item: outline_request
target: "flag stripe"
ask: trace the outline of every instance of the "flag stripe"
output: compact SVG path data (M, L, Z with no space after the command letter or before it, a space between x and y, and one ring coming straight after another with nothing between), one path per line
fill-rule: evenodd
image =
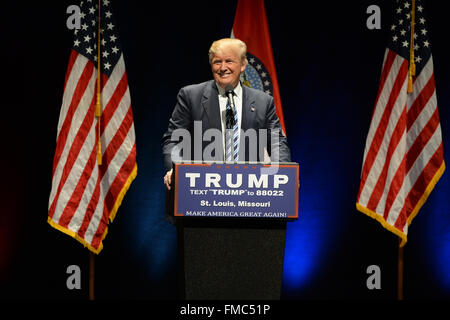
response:
M97 145L92 143L92 148L91 153L75 188L70 199L67 203L64 208L61 216L58 221L60 225L67 228L79 206L82 198L84 194L88 183L91 178L92 172L96 165L97 157Z
M120 126L116 131L114 137L108 145L103 154L103 156L107 161L107 166L114 157L115 155L121 148L123 143L126 138L129 131L132 126L133 122L132 111L131 107L129 107L128 112L124 117L122 122Z
M409 224L411 220L410 218L414 218L414 214L416 214L420 208L416 208L419 204L421 199L428 197L429 193L426 192L442 165L443 151L443 144L441 143L417 179L415 184L411 189L406 199L405 203L405 207ZM396 227L400 228L402 226L396 221Z
M61 109L58 123L57 130L58 136L61 132L61 128L66 120L73 98L74 93L77 88L77 85L85 68L88 61L86 58L78 54L74 51L72 51L75 60L70 74L67 79L65 90L64 89Z
M429 160L436 150L438 149L439 145L438 141L435 139L427 139L430 140L430 144L422 150L420 157L415 157L419 160L414 162L414 166L411 167L410 170L404 169L408 174L402 176L402 180L400 189L393 195L392 199L394 200L392 204L388 202L386 205L386 211L390 211L387 219L390 224L394 225L400 215L402 215L401 219L405 220L408 214L404 210L404 205L407 195L410 191L417 179L420 175L424 167L424 164L428 163ZM405 161L405 167L408 167L408 160ZM439 135L439 131L435 129L435 134ZM404 157L407 159L408 158L408 154ZM406 224L404 227L407 228Z
M407 62L403 59L396 59L399 60L403 60L399 67L395 81L387 81L389 88L390 94L388 94L389 97L383 111L375 113L380 117L374 116L372 129L373 135L369 135L368 139L370 147L364 164L362 181L365 181L368 173L372 166L381 144L381 141L384 136L385 131L389 122L388 120L397 99L401 90L405 85L407 70Z
M65 208L68 201L75 190L77 183L82 176L82 170L87 165L92 149L97 147L96 130L96 122L93 114L95 107L95 99L93 99L91 109L79 129L78 134L67 157L65 165L63 169L63 174L61 177L60 184L62 187L56 209L57 212L61 213ZM87 134L86 138L84 137L85 131ZM55 218L55 221L58 217L58 213Z
M381 164L383 160L379 157L383 157L383 154L379 154L380 147L386 148L385 143L389 142L384 139L386 131L391 123L396 123L396 119L402 114L397 110L403 107L406 102L403 97L399 96L400 92L406 89L407 80L406 76L407 72L407 62L404 60L400 68L392 88L385 108L380 119L378 127L376 127L375 133L370 144L370 148L363 166L362 176L361 181L362 181L361 186L366 186L365 183L367 178L370 174L377 178L381 168L377 167L374 167L379 169L376 174L371 171L376 159ZM391 114L394 109L394 117L391 118ZM372 191L366 190L367 193ZM360 192L364 192L362 188Z
M112 220L114 219L114 209L118 204L117 202L122 200L119 196L121 192L122 192L127 180L128 180L134 169L134 168L131 164L136 155L136 145L134 144L131 148L127 158L123 162L122 166L120 167L116 176L114 180L110 183L111 185L105 198L105 204L108 211L108 218ZM124 158L119 153L120 158Z
M404 155L406 151L406 131L404 131L396 148L391 158L388 166L388 170L385 184L382 191L384 191L380 195L380 199L377 204L375 209L370 209L377 212L384 212L385 210L387 192L386 191L392 183L394 178L397 171L401 166Z
M426 125L419 136L408 151L406 153L399 169L396 173L391 185L391 187L388 192L385 209L385 220L390 213L391 207L396 199L404 183L404 180L407 174L423 149L422 143L426 143L431 137L431 135L435 130L438 124L439 120L437 109ZM400 197L404 197L401 194Z
M104 217L105 213L104 212L105 208L108 204L108 194L112 188L114 188L113 184L115 181L125 183L123 180L117 180L117 176L121 176L120 171L114 169L122 167L126 159L131 155L132 159L135 153L131 152L125 148L120 148L115 154L108 167L107 174L104 170L104 165L100 166L100 173L101 175L99 179L100 183L100 196L103 200L95 207L95 211L92 216L84 236L84 238L96 248L95 239L101 239L97 233L100 224L105 224L105 228L108 223L108 219ZM135 133L129 130L125 141L130 141L130 139ZM129 170L133 168L125 168ZM105 230L107 229L100 229Z
M390 50L386 50L385 59L383 66L381 77L381 83L379 87L378 93L372 115L371 124L368 135L367 139L368 143L366 145L363 162L365 162L369 148L371 145L377 126L378 127L382 114L381 110L383 110L386 103L386 96L389 96L389 93L392 89L394 82L389 79L393 79L396 77L393 75L398 74L398 69L402 66L403 60L402 58L395 58L398 56Z
M413 144L420 135L423 129L425 124L431 119L434 113L437 109L437 104L436 95L434 91L432 97L428 101L426 106L422 110L417 118L408 130L407 133L407 145L409 146L413 145Z
M404 135L406 127L406 106L402 112L392 133L390 134L391 138L386 153L385 152L386 157L384 160L384 165L379 176L377 183L370 197L367 207L371 210L375 211L381 198L382 194L384 190L387 178L389 168L391 163L391 159L394 154L394 151L397 150L398 145Z
M124 62L123 55L121 55L120 59L114 68L110 76L102 75L102 81L104 85L102 89L102 95L101 99L103 107L107 106L110 102L111 98L114 94L117 85L123 77L126 72Z
M437 109L435 109L434 113L422 130L420 134L414 142L408 152L406 156L407 158L406 166L407 173L416 161L417 158L433 135L436 131L439 126L439 114Z
M423 70L414 80L414 89L412 93L409 93L408 105L407 106L409 112L411 107L414 103L415 103L418 97L422 94L422 90L429 84L433 85L433 90L435 90L434 84L434 79L432 63L432 57L430 57L429 61L428 61ZM428 82L430 81L430 77L433 77L433 82Z
M67 141L69 134L72 121L73 122L76 110L77 110L80 102L85 95L86 90L89 84L93 78L93 73L94 69L92 64L85 64L83 71L80 76L79 79L74 77L75 88L73 92L68 93L71 98L67 97L64 101L68 101L70 98L70 103L68 107L66 114L65 111L64 104L60 119L64 119L62 123L61 127L58 131L57 145L54 160L53 175L55 170Z
M117 116L115 119L113 118L115 113L120 106L123 106L118 110L119 112L120 116L122 112L126 111L129 106L130 101L123 96L129 96L129 91L127 83L127 77L125 72L122 78L117 85L116 89L115 89L114 93L108 103L105 107L102 114L101 123L102 123L101 130L101 135L104 136L104 133L110 123L111 119L115 120L112 122L117 122ZM110 130L112 132L114 132L115 124L113 123ZM110 136L109 134L105 134L106 137ZM124 104L128 104L125 107Z
M391 86L387 86L386 83L390 77L391 72L398 73L398 69L397 68L399 63L403 63L400 59L396 59L398 56L392 51L386 48L380 80L379 88L375 102L375 106L376 106L373 110L372 117L372 121L374 120L373 118L376 114L377 106L379 108L383 106L379 104L379 98L385 95L386 90L391 90ZM394 62L396 63L394 66Z
M71 133L77 132L73 140L72 144L66 144L64 150L68 150L64 161L59 161L58 166L62 165L61 175L57 181L59 181L56 193L54 198L58 198L60 193L62 189L65 184L68 177L78 156L86 138L94 122L95 99L95 95L92 94L90 106L78 130L74 129L71 130ZM55 208L57 202L53 201L49 214L52 218Z
M407 124L408 131L419 116L422 111L424 110L435 91L434 76L430 76L429 80L414 102L411 106L408 111Z
M97 165L96 167L95 165L93 174L96 178L96 182L94 190L90 199L87 206L86 211L80 211L80 215L83 217L83 221L77 232L80 237L85 239L88 243L92 242L86 237L86 233L90 224L95 217L95 213L97 212L99 207L101 207L102 202L100 201L101 183L101 179L98 178L98 174L99 174Z
M128 157L124 162L110 188L108 192L105 197L105 206L103 212L102 219L107 222L109 218L110 219L113 220L115 212L112 212L115 206L118 206L122 200L120 194L128 188L128 184L123 182L127 182L132 175L134 169L133 164L135 163L136 151L136 146L134 145ZM99 225L97 230L92 241L93 246L96 247L100 244L107 227L107 223L104 223Z
M72 75L72 71L76 61L78 60L78 54L75 50L71 50L71 53L69 59L68 66L66 71L66 75L64 83L64 87L63 92L66 92L66 88L68 88L67 86L70 75ZM69 87L71 87L70 84Z

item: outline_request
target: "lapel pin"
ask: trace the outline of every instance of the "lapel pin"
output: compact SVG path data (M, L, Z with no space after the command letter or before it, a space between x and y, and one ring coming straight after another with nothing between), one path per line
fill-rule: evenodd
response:
M251 111L254 112L255 110L255 108L253 107L251 107Z

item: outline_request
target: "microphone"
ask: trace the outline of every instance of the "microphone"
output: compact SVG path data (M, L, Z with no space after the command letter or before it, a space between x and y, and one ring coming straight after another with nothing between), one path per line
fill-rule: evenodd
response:
M234 114L236 109L235 110L234 97L233 98L234 94L233 88L229 83L225 88L225 93L228 98L231 108L227 109L226 112L226 126L228 129L232 129L235 124Z
M225 88L225 92L230 102L230 104L233 110L235 110L234 97L233 98L234 94L233 88L229 83Z

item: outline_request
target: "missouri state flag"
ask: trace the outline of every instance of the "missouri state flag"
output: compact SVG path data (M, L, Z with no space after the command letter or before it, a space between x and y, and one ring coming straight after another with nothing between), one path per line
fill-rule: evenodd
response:
M231 37L239 39L245 42L247 46L247 56L248 64L243 75L241 80L243 84L253 88L261 90L271 95L274 99L276 111L284 134L285 132L285 126L280 95L274 61L273 54L265 8L264 0L239 0L237 6L232 30Z

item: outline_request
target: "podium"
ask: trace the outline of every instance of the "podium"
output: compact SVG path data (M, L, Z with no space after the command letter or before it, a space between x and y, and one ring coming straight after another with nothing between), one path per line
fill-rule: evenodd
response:
M174 163L173 186L169 201L170 214L174 217L177 229L179 298L189 300L255 300L280 299L287 223L298 218L298 163L263 164L259 163L208 163L190 162L188 163Z

